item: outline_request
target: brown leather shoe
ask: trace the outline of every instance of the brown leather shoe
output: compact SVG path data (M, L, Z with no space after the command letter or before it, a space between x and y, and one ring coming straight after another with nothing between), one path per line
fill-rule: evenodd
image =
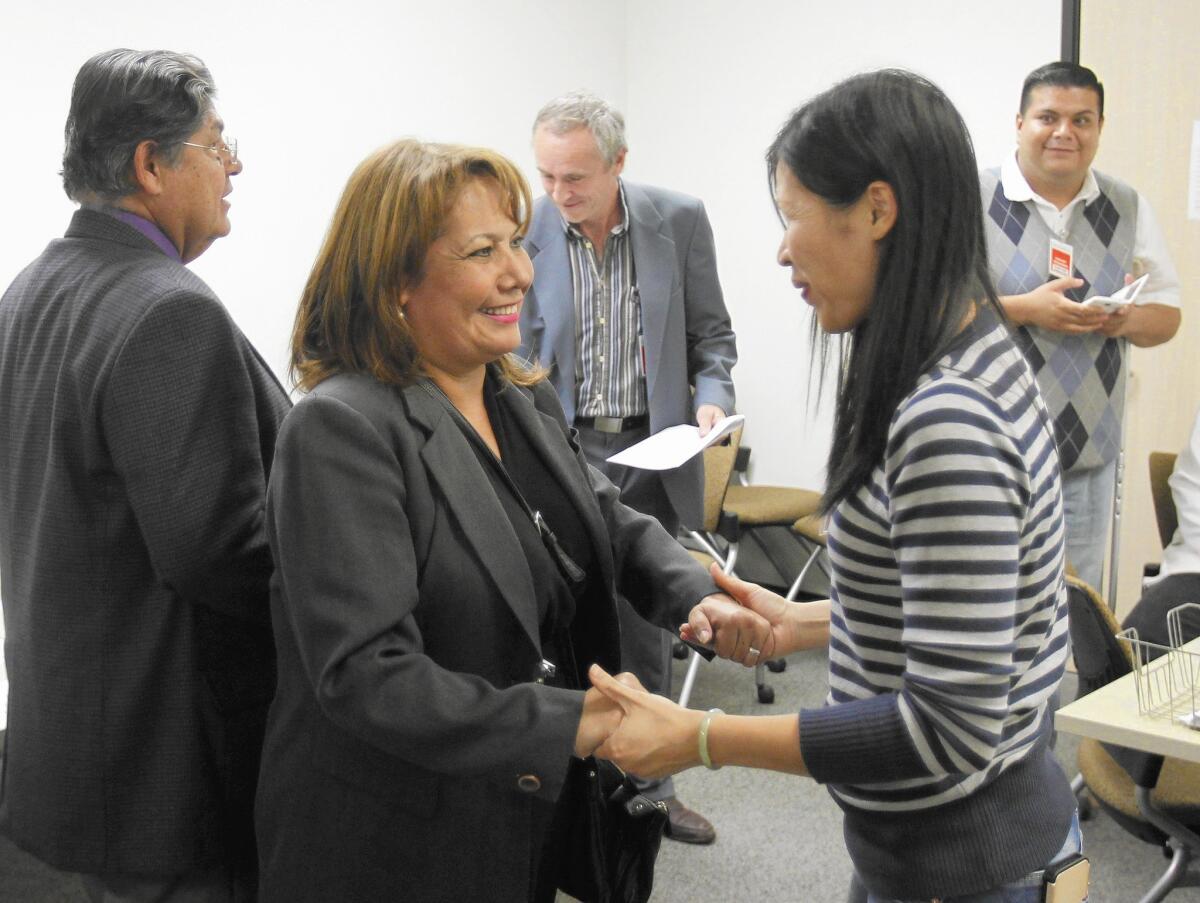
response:
M666 837L680 842L703 845L713 843L716 837L715 828L705 817L687 807L675 797L670 797L663 800L668 810L668 821L664 832Z

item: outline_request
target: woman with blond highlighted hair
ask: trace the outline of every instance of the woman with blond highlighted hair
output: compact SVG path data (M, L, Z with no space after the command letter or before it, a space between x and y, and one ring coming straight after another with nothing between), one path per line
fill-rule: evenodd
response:
M621 505L614 487L585 463L550 385L509 355L519 345L518 316L533 270L522 244L530 207L529 186L511 162L491 151L405 140L374 152L351 176L301 299L292 343L292 371L305 396L283 424L268 496L268 532L278 569L272 587L272 612L279 659L279 685L267 728L257 812L264 901L553 900L564 839L580 814L559 803L574 757L587 756L616 725L616 707L595 689L583 691L588 663L620 668L615 594L618 590L659 625L678 625L697 604L718 632L745 616L714 584L655 520Z

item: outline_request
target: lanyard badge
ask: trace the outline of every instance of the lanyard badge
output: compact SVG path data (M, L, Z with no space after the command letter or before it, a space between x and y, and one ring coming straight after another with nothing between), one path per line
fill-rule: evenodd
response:
M1069 277L1073 275L1073 247L1069 244L1051 239L1050 243L1048 269L1051 278L1058 278Z

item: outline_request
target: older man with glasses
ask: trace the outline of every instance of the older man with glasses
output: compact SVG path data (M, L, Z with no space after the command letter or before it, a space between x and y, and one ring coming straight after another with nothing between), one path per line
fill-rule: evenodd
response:
M80 205L67 230L18 276L0 301L0 556L10 693L0 832L51 868L71 875L95 901L229 901L254 899L257 872L251 812L266 711L274 691L274 654L268 611L268 584L273 568L264 532L264 497L277 431L289 404L286 393L210 288L185 267L230 230L228 194L243 166L214 106L215 86L202 61L182 53L114 50L90 58L76 76L67 123L62 175L66 194Z

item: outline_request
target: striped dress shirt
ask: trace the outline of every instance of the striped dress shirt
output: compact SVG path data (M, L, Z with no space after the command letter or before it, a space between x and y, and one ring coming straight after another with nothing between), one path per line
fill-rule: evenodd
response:
M567 233L576 319L576 344L579 351L576 357L577 417L630 417L647 413L645 373L642 357L641 317L629 228L629 219L622 185L620 192L621 222L611 230L606 240L603 258L598 259L592 243L576 226L563 222Z

